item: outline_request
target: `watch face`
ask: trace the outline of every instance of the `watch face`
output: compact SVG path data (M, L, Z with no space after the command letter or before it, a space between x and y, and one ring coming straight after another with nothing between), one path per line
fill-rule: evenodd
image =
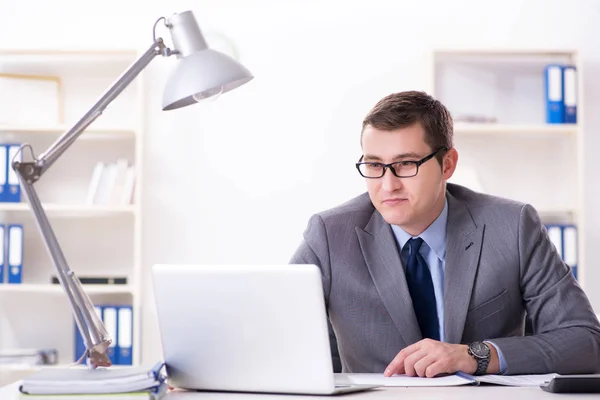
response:
M481 342L476 342L471 344L471 350L474 356L478 357L479 358L484 358L488 356L490 351L489 347L485 344Z

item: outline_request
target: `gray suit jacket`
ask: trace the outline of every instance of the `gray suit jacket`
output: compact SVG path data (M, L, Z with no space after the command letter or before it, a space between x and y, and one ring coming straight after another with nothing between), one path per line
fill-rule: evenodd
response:
M478 193L457 185L447 184L448 205L447 242L444 289L444 304L446 341L450 343L467 343L479 340L492 340L501 350L507 363L507 374L542 373L590 373L600 371L600 325L586 296L549 239L536 211L529 205ZM375 209L366 193L340 206L311 217L302 242L289 263L317 264L321 269L324 293L331 325L334 331L344 372L382 372L401 349L422 339L413 308L396 242L390 226ZM526 313L532 321L534 335L523 336Z

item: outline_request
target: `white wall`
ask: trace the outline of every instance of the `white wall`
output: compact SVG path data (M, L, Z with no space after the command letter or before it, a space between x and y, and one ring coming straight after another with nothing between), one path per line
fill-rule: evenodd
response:
M147 97L144 179L144 267L161 262L267 263L287 262L298 243L309 215L338 203L363 190L363 184L352 165L359 156L359 130L362 117L377 100L390 92L408 89L430 89L429 52L435 48L506 46L580 49L583 53L586 80L587 190L587 291L596 309L600 311L600 272L593 269L600 254L599 240L600 212L593 207L600 202L600 185L594 174L600 117L594 112L600 104L600 49L597 44L600 3L592 0L509 0L494 3L474 0L448 1L269 1L265 0L137 1L74 2L65 0L0 0L3 19L0 29L3 46L44 48L77 47L135 47L143 49L150 45L153 21L159 16L192 8L204 30L223 31L238 44L243 63L255 73L255 80L239 90L226 94L217 102L165 113L160 112L160 91L174 60L155 60L145 74ZM148 291L144 321L144 354L148 363L161 356L152 299Z

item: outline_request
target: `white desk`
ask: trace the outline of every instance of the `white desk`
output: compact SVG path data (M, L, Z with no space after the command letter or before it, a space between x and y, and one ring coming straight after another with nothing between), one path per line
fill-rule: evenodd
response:
M168 400L278 400L282 399L299 400L315 400L319 399L338 400L348 399L355 400L401 400L405 399L416 400L442 399L447 400L461 399L486 400L536 400L551 399L555 400L599 398L598 394L553 394L534 387L523 388L498 386L457 386L453 387L432 387L404 388L398 387L380 388L362 392L332 396L306 396L271 394L253 394L198 392L169 392L163 399ZM23 400L19 393L18 382L0 389L0 400ZM77 396L53 396L51 400L77 400ZM140 396L119 396L117 400L140 400ZM34 399L34 396L26 398Z

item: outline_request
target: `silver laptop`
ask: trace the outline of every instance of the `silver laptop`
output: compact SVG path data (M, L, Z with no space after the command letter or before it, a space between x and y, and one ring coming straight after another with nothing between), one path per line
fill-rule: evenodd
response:
M191 390L275 393L314 394L328 395L370 389L378 386L350 384L336 384L332 364L320 270L315 265L165 265L153 265L152 275L163 351L169 383L173 387Z

